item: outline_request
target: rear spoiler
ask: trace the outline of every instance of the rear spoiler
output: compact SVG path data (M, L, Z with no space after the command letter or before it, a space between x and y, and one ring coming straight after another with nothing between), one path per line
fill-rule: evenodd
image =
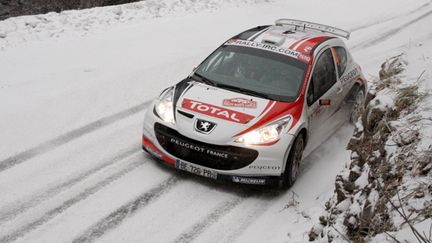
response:
M290 26L294 27L295 30L301 30L301 29L305 30L307 29L319 31L332 34L338 36L348 39L349 39L350 35L350 32L337 28L329 26L316 23L299 20L291 19L280 19L275 22L276 26Z

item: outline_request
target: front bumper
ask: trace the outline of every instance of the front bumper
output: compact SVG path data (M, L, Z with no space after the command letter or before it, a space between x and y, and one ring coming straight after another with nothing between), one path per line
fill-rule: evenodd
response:
M236 183L260 185L277 184L285 168L285 162L287 158L290 145L293 140L293 136L288 134L275 144L268 146L248 146L234 142L221 145L210 144L195 140L184 136L175 130L175 126L163 122L149 110L145 115L143 130L143 149L155 157L163 161L168 165L181 170L216 180L236 182Z

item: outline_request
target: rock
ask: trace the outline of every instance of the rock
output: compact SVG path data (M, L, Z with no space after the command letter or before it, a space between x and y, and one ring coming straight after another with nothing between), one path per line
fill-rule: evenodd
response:
M346 196L344 191L340 188L338 189L336 189L337 199L338 204L340 202L341 202L346 199Z
M344 221L344 225L348 228L348 231L353 231L357 229L358 227L358 223L357 223L358 221L355 216L351 215L349 216L347 216Z
M417 198L423 198L425 195L424 191L419 189L419 190L416 191L414 195L414 199L415 198L419 199Z
M348 178L350 182L354 182L360 177L360 173L359 173L356 171L351 170L349 174L349 177Z
M309 235L309 241L315 241L315 238L316 240L319 234L317 234L313 229L309 232L308 237Z
M346 181L344 184L344 189L349 193L353 193L355 189L355 183L350 181Z
M328 222L325 216L320 216L319 219L320 224L324 226L326 226Z

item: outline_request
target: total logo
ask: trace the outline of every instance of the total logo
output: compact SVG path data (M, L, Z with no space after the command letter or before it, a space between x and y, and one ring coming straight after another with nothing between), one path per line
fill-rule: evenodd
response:
M246 124L250 121L255 118L255 117L245 113L239 112L225 108L198 101L187 99L185 98L182 103L182 108L189 110L206 115L217 118L226 120L237 123Z

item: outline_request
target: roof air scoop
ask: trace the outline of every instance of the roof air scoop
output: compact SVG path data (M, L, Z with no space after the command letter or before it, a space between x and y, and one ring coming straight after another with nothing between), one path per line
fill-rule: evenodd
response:
M269 44L273 45L280 46L285 42L285 37L281 36L274 36L268 35L263 38L261 42L265 44Z

